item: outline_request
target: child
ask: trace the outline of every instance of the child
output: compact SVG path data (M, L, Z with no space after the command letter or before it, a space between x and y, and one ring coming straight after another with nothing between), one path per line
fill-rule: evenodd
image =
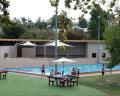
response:
M52 70L50 73L50 76L53 76L55 73L53 69Z
M42 75L45 75L45 68L44 63L41 68L41 71Z
M80 70L81 69L78 69L77 71L77 75L79 78Z

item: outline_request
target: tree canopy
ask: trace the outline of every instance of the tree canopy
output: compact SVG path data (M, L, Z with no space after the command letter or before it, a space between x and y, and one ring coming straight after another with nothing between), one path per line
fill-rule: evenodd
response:
M108 50L110 54L110 57L108 58L109 64L108 62L108 67L111 68L115 66L116 65L120 64L120 42L119 44L120 40L120 26L118 25L112 25L108 27L107 27L104 35L106 40L106 47Z
M109 12L113 11L113 7L117 4L115 3L119 1L120 0L64 0L65 7L69 8L73 8L75 10L80 10L82 12L81 16L87 13L94 8L95 5L97 7L98 4L101 8L104 4L105 5L108 7L106 7ZM59 4L59 2L62 0L50 0L51 6L58 8Z

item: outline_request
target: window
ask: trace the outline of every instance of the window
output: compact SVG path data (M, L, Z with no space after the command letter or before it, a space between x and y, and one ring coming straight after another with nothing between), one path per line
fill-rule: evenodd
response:
M92 53L92 58L96 58L96 53Z
M102 58L106 58L106 53L102 53Z
M7 58L8 57L8 53L4 53L4 58Z

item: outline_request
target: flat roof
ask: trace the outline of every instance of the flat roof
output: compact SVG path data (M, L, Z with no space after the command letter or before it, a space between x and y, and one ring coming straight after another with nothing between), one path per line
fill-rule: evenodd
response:
M13 42L11 41L16 42L26 41L30 41L33 42L31 41L36 42L48 42L53 40L48 40L34 39L0 39L0 41ZM85 43L89 42L87 43L91 42L90 43L98 42L98 40L64 40L64 42L87 42ZM100 40L100 42L104 42L104 40Z

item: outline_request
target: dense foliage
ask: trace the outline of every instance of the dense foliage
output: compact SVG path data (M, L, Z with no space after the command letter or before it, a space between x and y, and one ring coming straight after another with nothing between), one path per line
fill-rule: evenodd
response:
M25 26L24 28L23 25L19 24L11 24L9 25L3 25L3 29L2 38L10 38L8 39L12 38L10 39L16 39L20 38L22 34L26 32Z
M1 29L0 32L0 38L12 38L37 39L55 39L55 33L53 30L54 27L55 29L55 20L56 16L53 16L50 20L46 21L42 20L39 16L38 21L34 22L29 18L21 17L23 18L19 19L15 18L14 20L10 21L9 16L8 9L9 5L9 1L5 0L0 0L0 13L1 11L0 18ZM97 36L98 20L97 18L99 14L100 18L100 36L102 40L102 33L103 33L106 26L104 25L107 25L106 20L113 20L109 18L106 19L106 12L105 12L102 10L100 5L105 5L107 2L107 0L97 0L99 1L93 0L64 0L65 6L65 7L72 8L76 10L78 9L79 10L83 13L81 13L82 16L79 18L83 17L82 19L79 19L78 25L83 28L85 28L89 25L87 25L87 21L84 19L83 14L84 13L86 13L90 10L91 14L91 18L90 20L89 27L90 39L98 39L96 38ZM62 0L50 0L50 4L54 7L55 7L55 13L57 16L58 21L57 24L59 29L59 33L58 35L60 40L69 39L80 39L78 40L88 39L89 34L88 33L84 33L83 31L75 29L75 30L72 29L73 25L72 21L71 19L67 17L67 13L64 11L63 11L59 14L58 15L59 2ZM109 3L109 10L107 11L109 15L108 17L111 17L111 14L109 14L110 10L111 12L114 5L115 7L115 5L118 0L111 0ZM116 19L117 21L115 22L118 22L118 20Z
M72 29L72 31L68 32L67 32L66 36L67 34L67 39L70 40L85 40L89 39L89 35L86 31L85 33L84 30L76 28Z
M103 39L103 34L105 30L105 25L107 25L106 21L107 21L105 16L107 16L105 14L107 13L104 11L103 10L99 5L98 4L97 9L95 5L94 9L92 9L91 14L90 12L91 16L90 21L88 26L88 30L90 35L90 38L93 39L97 40L98 38L98 31L100 34L100 39ZM99 6L99 9L98 7Z
M20 39L18 38L25 39L54 39L55 35L53 34L55 34L53 30L51 28L47 28L48 25L47 22L42 20L38 22L38 20L34 23L35 22L31 22L33 21L28 18L29 19L27 19L23 17L21 19L17 19L17 18L14 19L11 24L1 24L1 27L0 38L4 38L15 39Z
M108 62L108 67L111 68L115 66L116 65L120 64L120 26L116 25L113 25L109 26L107 29L106 27L105 37L107 46L106 47L108 50L110 54L110 57L108 58L109 64Z

